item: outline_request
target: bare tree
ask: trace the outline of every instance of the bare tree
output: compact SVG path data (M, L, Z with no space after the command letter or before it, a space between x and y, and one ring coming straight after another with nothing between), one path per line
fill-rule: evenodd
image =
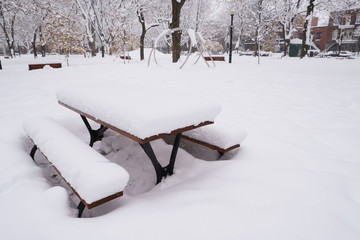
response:
M302 45L301 49L300 58L302 58L306 56L308 52L309 46L310 45L309 41L310 31L309 33L310 24L314 10L315 6L315 0L309 0L309 3L307 7L306 17L303 30L303 34Z
M23 13L23 11L21 1L17 2L0 0L0 27L3 32L8 50L11 57L12 57L15 51L15 24L17 20L19 14Z
M34 57L35 59L37 56L37 38L39 34L40 46L42 57L45 57L45 49L46 41L44 35L44 31L45 31L44 27L46 24L46 20L49 14L53 13L54 9L50 2L46 0L35 0L27 4L28 12L29 12L31 17L29 19L31 23L29 27L30 28L32 28L33 36L31 43L32 45Z
M268 31L272 29L269 27L273 22L273 17L271 13L272 8L271 8L268 0L256 0L249 6L249 10L252 17L254 21L255 35L254 33L255 45L255 54L258 58L258 63L260 63L260 55L261 45L263 40L267 34Z
M95 27L94 28L95 23L94 16L92 12L92 8L91 5L92 1L86 0L73 0L78 8L83 19L86 32L86 35L88 43L91 53L92 56L96 56Z
M301 0L282 0L277 2L278 5L277 5L275 9L276 13L276 18L280 25L281 25L283 38L284 39L284 43L283 56L287 56L289 52L290 41L294 32L296 31L296 26L294 26L295 18L301 13L301 9L302 3L305 1Z
M139 4L137 7L137 14L138 20L141 25L140 45L140 60L144 60L144 54L145 38L147 31L154 27L159 26L159 24L157 23L153 23L148 26L147 25L145 19L145 12L149 11L154 11L155 9L153 8L149 9L150 6L148 5L151 3L142 3L144 4Z

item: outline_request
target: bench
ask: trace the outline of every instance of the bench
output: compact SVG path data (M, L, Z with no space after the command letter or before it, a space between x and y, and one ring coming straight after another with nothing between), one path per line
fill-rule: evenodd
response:
M60 63L39 63L37 64L28 64L29 70L29 71L32 70L43 69L45 65L46 66L47 65L53 68L62 68L62 64Z
M24 123L24 129L28 137L33 141L34 145L30 153L30 155L36 164L35 155L37 148L44 155L47 160L55 169L69 187L80 200L78 207L78 216L80 218L85 207L91 209L123 195L123 191L129 179L127 171L120 166L111 162L72 134L67 130L52 119L48 117L31 118Z
M131 60L131 56L120 56L121 59L130 60Z
M245 139L247 134L244 130L237 127L232 126L227 123L221 122L217 122L212 125L206 126L185 132L184 131L182 138L195 143L217 151L222 157L225 153L240 147L240 143Z
M100 86L100 91L98 84L90 84L77 87L73 85L58 90L56 94L59 104L79 114L90 134L90 145L97 141L101 141L104 132L110 129L138 143L152 163L156 174L156 184L159 184L163 178L174 174L174 167L182 133L189 130L202 127L211 124L221 110L221 106L215 102L195 96L187 95L166 89L161 89L149 86L142 86L130 85L113 81L110 85L109 83ZM164 162L160 163L151 145L153 141L167 137L168 136L175 136L168 164ZM91 120L101 125L98 129L93 128L88 121ZM164 101L164 99L169 99L169 101ZM121 94L118 93L120 88Z
M207 61L211 61L211 59L214 61L225 61L225 57L223 56L210 56L212 57L208 56L204 56L204 59Z

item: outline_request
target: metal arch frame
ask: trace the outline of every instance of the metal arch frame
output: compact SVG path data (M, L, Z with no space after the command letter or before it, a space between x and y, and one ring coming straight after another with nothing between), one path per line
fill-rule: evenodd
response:
M194 64L196 64L198 61L201 56L204 60L207 66L210 67L210 66L205 59L205 58L202 53L206 48L204 47L204 43L201 40L199 33L196 32L194 36L200 40L200 44L196 44L199 46L199 56L197 60L196 60ZM158 64L157 60L156 59L156 52L155 50L157 46L158 40L161 38L157 38L154 43L153 47L149 55L148 62L148 66L150 66L150 62L152 55L153 55L155 63ZM166 35L171 34L177 31L186 31L190 36L189 31L189 29L181 28L183 27L179 27L177 28L169 29L163 34ZM193 47L193 42L191 37L190 40L190 48L189 48L187 56L185 60L179 68L182 69L183 66L185 65L189 58ZM215 67L215 64L211 55L210 52L206 51L209 55L214 67Z

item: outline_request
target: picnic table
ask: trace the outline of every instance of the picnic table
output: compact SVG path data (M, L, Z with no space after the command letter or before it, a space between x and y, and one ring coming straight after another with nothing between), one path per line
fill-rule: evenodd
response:
M121 84L117 82L104 82L102 83L84 86L71 86L60 89L57 93L57 97L59 104L79 114L86 126L90 134L90 147L95 142L101 140L105 131L110 129L129 138L139 143L153 164L156 174L156 184L160 183L163 177L173 174L176 157L181 138L183 132L205 126L213 123L221 108L218 104L207 99L203 99L196 96L186 95L182 93L163 88L149 87ZM163 138L170 135L175 135L175 139L170 157L169 164L164 167L159 163L151 145L152 141ZM88 121L89 119L101 125L98 129L93 129Z

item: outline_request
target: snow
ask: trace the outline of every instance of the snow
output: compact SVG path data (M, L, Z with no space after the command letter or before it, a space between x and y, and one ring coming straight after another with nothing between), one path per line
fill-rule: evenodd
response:
M110 162L104 157L98 153L57 123L52 119L48 117L35 117L27 120L24 125L24 129L28 136L31 138L41 151L60 172L64 178L79 194L85 201L89 204L102 199L119 192L123 191L129 180L129 176L125 169L118 165Z
M291 44L302 44L302 39L296 38L292 39L290 41Z
M205 44L205 42L206 42L204 38L200 32L196 32L196 36L197 36L201 43L201 44Z
M162 31L155 40L154 43L154 48L156 48L158 41L161 40L161 39L166 37L166 35L168 35L171 31L170 29L166 29Z
M195 47L197 44L196 33L194 29L188 29L187 31L191 41L192 47Z
M87 86L71 85L59 90L57 93L58 100L66 104L105 122L115 127L142 139L158 135L164 133L169 133L175 130L189 126L198 125L203 122L210 121L214 121L221 110L221 106L215 102L208 99L203 99L196 96L161 88L133 86L115 81L111 81L101 84L102 91L99 91L99 84L87 84ZM136 101L131 100L136 99Z
M194 139L214 145L224 149L226 149L235 145L240 144L244 141L247 135L247 132L239 126L228 121L224 122L218 121L214 124L195 129L184 133L184 135L188 136Z
M161 65L148 65L134 58L128 65L111 57L86 59L81 56L69 56L70 67L63 63L63 68L28 71L27 64L34 61L31 55L13 59L1 59L3 68L0 72L0 123L2 127L0 142L0 238L8 240L27 239L49 239L86 238L91 240L100 239L235 239L256 239L357 240L360 236L360 100L359 58L339 60L332 58L290 58L264 57L258 66L256 58L233 56L233 63L219 62L215 68L209 68L204 64L188 65L180 71L179 64L171 64L171 56L158 54ZM82 220L76 218L76 202L70 201L68 194L46 165L36 166L29 156L32 144L21 127L26 119L39 116L50 116L85 143L89 143L89 133L78 115L57 103L56 92L60 89L74 84L85 85L113 81L134 86L167 89L204 98L211 98L222 105L222 110L214 122L233 122L234 133L238 128L245 129L248 134L238 150L224 155L219 161L212 161L210 148L195 158L190 150L179 149L174 174L156 186L154 169L139 144L124 138L111 131L107 131L103 142L97 142L95 148L113 163L119 164L129 172L130 179L123 196L91 210L85 210ZM168 161L172 147L160 139L151 144L162 165ZM65 61L64 57L48 56L49 61ZM136 102L136 96L127 101ZM137 51L131 56L139 56Z

